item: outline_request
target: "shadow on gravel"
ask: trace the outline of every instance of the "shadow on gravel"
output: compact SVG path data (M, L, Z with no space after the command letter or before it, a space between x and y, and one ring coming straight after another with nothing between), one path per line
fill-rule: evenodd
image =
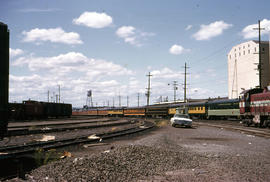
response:
M182 126L176 126L173 128L186 129L197 129L197 126L188 127Z
M194 138L189 138L187 139L196 140L200 140L215 141L228 141L232 139L224 138L213 138L199 137L192 137Z

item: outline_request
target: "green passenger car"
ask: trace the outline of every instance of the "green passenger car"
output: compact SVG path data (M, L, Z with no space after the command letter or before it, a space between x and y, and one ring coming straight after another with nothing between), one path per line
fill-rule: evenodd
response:
M214 119L221 118L219 119L230 118L235 118L239 119L240 117L239 100L240 99L228 99L224 100L221 100L209 101L207 105L208 105L208 111L207 116L208 114L208 119Z

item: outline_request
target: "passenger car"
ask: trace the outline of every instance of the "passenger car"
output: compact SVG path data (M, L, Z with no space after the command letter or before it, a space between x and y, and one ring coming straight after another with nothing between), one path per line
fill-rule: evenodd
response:
M173 118L171 118L170 122L172 123L170 124L174 127L179 126L192 127L192 121L189 117L189 115L185 114L175 114Z

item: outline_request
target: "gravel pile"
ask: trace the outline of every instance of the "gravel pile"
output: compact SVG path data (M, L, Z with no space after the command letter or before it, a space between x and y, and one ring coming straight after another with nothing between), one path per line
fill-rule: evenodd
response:
M140 179L145 179L149 176L159 175L163 172L181 169L191 169L199 165L199 160L195 160L200 156L194 156L189 153L182 151L173 151L165 149L143 146L134 146L124 146L102 153L92 155L87 157L75 158L69 158L62 161L55 162L33 171L27 178L28 181L134 181Z

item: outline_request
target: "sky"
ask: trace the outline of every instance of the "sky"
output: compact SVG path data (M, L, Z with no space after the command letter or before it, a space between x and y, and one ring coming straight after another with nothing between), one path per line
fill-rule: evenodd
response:
M94 107L106 105L113 106L138 106L138 99L140 106L146 104L146 90L148 83L147 73L151 72L151 89L150 104L154 103L166 98L171 102L174 98L174 89L173 82L177 81L176 99L182 100L184 95L183 87L184 79L184 65L187 64L187 98L199 99L228 96L227 75L227 55L233 46L246 41L258 39L258 32L252 28L257 27L258 20L261 20L261 27L266 28L262 32L262 40L269 40L270 22L269 12L270 0L237 0L218 1L208 0L171 0L167 1L157 0L57 0L0 0L0 22L7 24L10 31L10 57L9 102L21 102L29 99L47 102L49 90L49 101L55 101L60 84L61 102L72 103L74 107L81 107L86 104L88 90L92 91Z

